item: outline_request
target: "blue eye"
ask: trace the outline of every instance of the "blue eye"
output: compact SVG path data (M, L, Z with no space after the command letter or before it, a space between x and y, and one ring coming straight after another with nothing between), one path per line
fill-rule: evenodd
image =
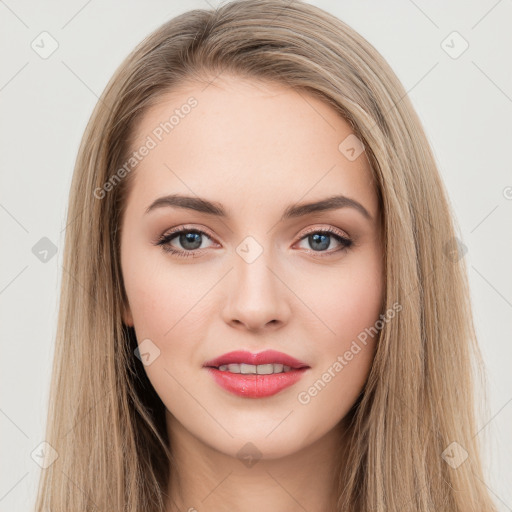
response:
M185 257L194 256L196 251L198 250L202 244L202 237L210 238L207 234L200 230L182 229L168 234L160 238L157 244L161 246L164 251L180 256ZM178 239L179 243L184 250L177 249L170 244L174 239Z
M333 238L337 243L341 245L341 248L333 251L329 251L328 254L346 249L352 244L352 241L347 238L336 233L331 230L318 230L306 235L300 240L307 240L313 252L326 252L325 249L328 249Z
M182 228L160 237L156 244L162 247L165 252L170 253L178 257L199 257L198 253L206 248L201 247L204 237L211 241L211 237L203 231L196 229ZM307 250L311 253L316 253L320 256L328 256L348 249L354 242L330 228L328 229L311 231L301 238L300 241L307 240L311 249ZM333 238L341 247L334 250L326 251L331 244ZM177 239L182 248L177 248L170 243L175 239Z

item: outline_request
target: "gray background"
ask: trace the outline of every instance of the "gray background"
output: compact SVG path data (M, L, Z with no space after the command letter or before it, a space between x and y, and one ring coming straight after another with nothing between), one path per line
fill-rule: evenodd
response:
M37 2L0 0L0 32L2 65L0 69L0 166L1 172L0 203L2 262L0 269L0 306L2 337L0 418L1 448L0 511L31 511L40 468L30 456L43 439L57 316L67 197L79 142L96 101L117 66L135 45L163 22L186 10L218 5L218 1L144 1L82 0ZM476 326L488 373L489 409L479 421L478 436L482 439L489 487L501 511L512 511L512 448L512 272L512 178L509 149L512 142L511 0L454 1L398 0L383 2L359 0L334 2L314 0L309 2L333 13L362 34L388 60L405 87L425 127L453 205L467 259ZM46 51L54 39L59 46L51 55L41 58L43 36ZM49 244L45 237L56 247L56 254L41 252Z

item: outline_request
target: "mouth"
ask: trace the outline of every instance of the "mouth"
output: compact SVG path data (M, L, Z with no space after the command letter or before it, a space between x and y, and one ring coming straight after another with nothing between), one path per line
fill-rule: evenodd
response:
M245 351L237 351L229 353L207 362L203 365L214 379L217 384L226 390L239 396L250 398L259 398L271 396L296 383L310 367L301 361L281 352L268 350L255 354Z
M218 369L221 371L229 371L233 373L254 374L262 374L279 373L309 367L307 364L287 354L273 350L266 350L258 353L252 353L248 351L233 351L222 355L212 360L205 362L203 366Z
M255 365L244 363L239 364L237 363L232 363L230 364L224 364L217 367L210 367L222 371L226 371L234 374L255 375L270 375L283 373L287 373L293 370L300 369L298 368L278 363L274 363L259 365Z

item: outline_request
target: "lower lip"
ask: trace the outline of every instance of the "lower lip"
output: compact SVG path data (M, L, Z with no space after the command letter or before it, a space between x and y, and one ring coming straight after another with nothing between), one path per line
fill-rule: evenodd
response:
M226 371L221 371L215 368L209 367L207 369L210 373L218 385L230 392L239 396L251 398L260 398L274 395L299 381L308 368L294 369L288 372L276 374L263 375L257 374L237 374Z

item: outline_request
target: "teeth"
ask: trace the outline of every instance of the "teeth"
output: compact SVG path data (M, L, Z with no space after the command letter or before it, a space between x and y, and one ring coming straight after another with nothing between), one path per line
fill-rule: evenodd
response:
M232 373L251 374L266 375L271 374L282 373L291 371L291 367L286 365L280 364L273 364L253 365L242 363L240 364L234 364L222 365L217 368L221 371L228 371Z

